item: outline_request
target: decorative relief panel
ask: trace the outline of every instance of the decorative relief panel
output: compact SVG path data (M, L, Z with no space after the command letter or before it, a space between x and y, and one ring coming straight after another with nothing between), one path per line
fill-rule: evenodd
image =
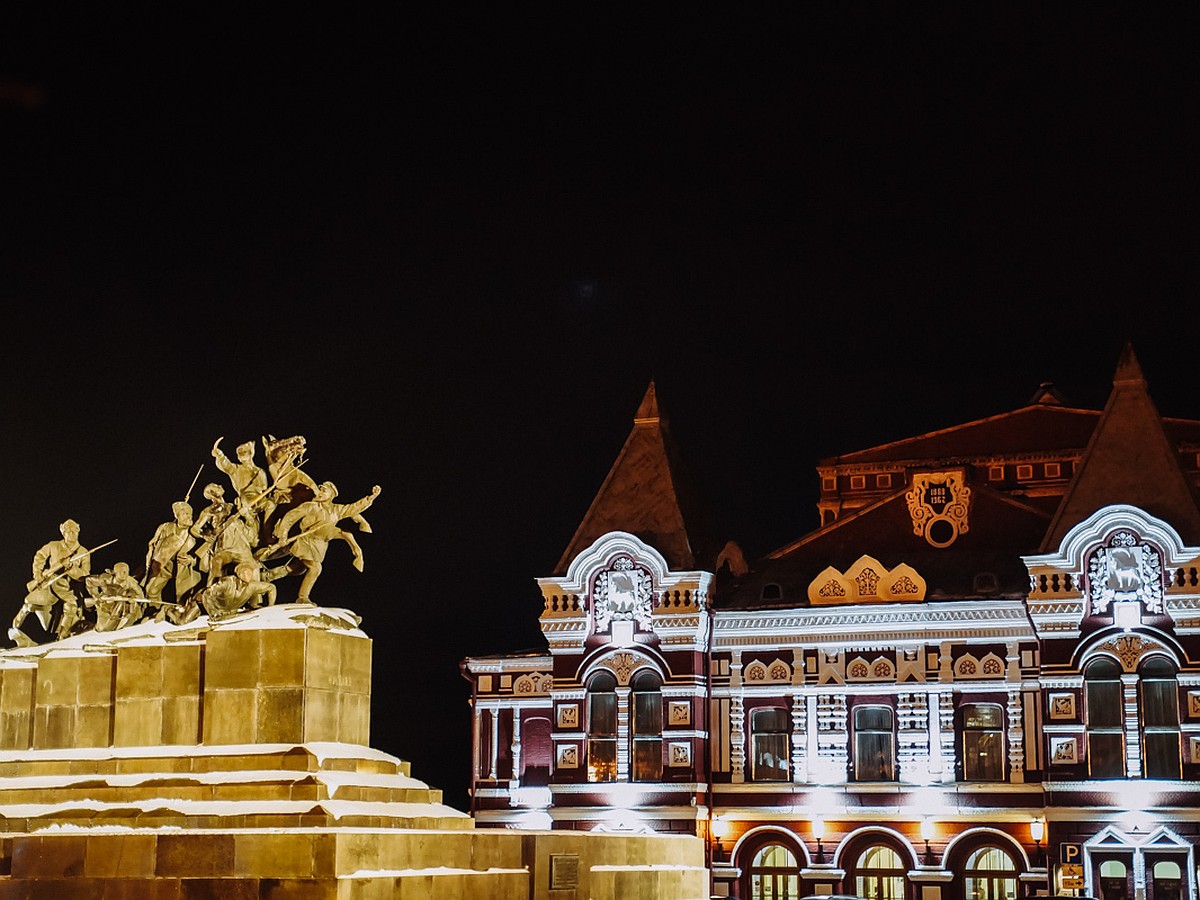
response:
M1005 668L1003 660L994 653L988 653L981 660L970 654L960 657L954 664L954 674L957 679L1001 678L1004 676Z
M557 707L556 716L557 727L564 729L577 729L579 726L579 705L573 704L561 704Z
M640 666L646 664L652 664L648 658L639 653L632 651L619 651L612 654L599 662L599 666L606 668L613 672L619 685L627 685L634 671Z
M1078 763L1078 737L1062 737L1056 736L1050 738L1050 761L1052 765L1073 765Z
M880 656L869 662L861 656L853 659L847 664L846 675L846 681L883 681L894 682L896 674L895 666L890 659Z
M791 679L791 669L789 665L781 660L777 659L768 665L758 661L752 663L746 666L744 672L744 678L747 683L789 683Z
M902 563L890 570L871 556L863 555L844 573L831 566L822 571L808 586L807 593L810 603L814 606L853 603L924 601L926 590L925 580L909 565Z
M1049 717L1053 720L1074 720L1076 716L1076 698L1074 693L1050 693L1049 698Z
M520 676L513 682L512 692L518 695L541 694L548 693L553 685L553 678L550 674L533 673Z
M670 742L668 746L668 765L671 767L686 767L691 765L692 759L692 746L690 742Z
M1162 645L1136 634L1123 634L1096 646L1098 650L1106 650L1115 655L1126 672L1135 672L1143 655Z
M652 579L648 570L638 565L627 555L616 556L609 568L598 573L593 584L592 602L596 632L608 631L613 621L635 621L644 629L650 629L652 618Z
M949 471L913 473L911 489L905 495L915 535L923 537L934 547L942 548L950 546L959 535L969 530L969 514L971 491L965 482L965 470L958 469Z
M1141 602L1149 612L1159 613L1163 611L1163 581L1161 553L1156 548L1142 541L1130 530L1120 529L1112 535L1105 546L1098 547L1087 560L1088 596L1094 613L1106 612L1112 602Z
M1191 718L1200 718L1200 691L1192 690L1187 693L1187 715Z
M556 762L556 768L561 769L577 769L579 766L579 749L578 745L572 744L561 744L557 747Z
M689 701L669 701L668 706L668 726L673 727L686 727L691 725L691 705Z

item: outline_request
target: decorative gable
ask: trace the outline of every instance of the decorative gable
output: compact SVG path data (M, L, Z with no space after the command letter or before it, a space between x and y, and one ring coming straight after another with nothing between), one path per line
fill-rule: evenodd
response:
M815 606L854 603L902 602L917 602L925 600L926 582L910 565L902 563L890 570L873 557L864 554L844 574L831 566L822 571L809 585L807 593L810 603Z

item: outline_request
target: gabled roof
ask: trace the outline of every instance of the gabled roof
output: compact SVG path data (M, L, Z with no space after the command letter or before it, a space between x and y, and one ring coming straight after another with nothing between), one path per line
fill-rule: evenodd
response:
M913 567L927 582L929 599L977 597L976 576L987 573L994 576L995 587L986 596L1021 596L1028 588L1028 575L1020 556L1036 545L1046 527L1048 515L1030 504L982 484L971 484L970 527L947 548L934 547L916 533L906 500L907 488L903 488L776 551L759 561L748 576L740 580L721 605L736 608L807 605L808 584L829 565L845 572L861 555L868 554L890 568L903 563ZM765 605L760 599L765 584L779 584L782 596L779 601Z
M1085 447L1100 414L1097 410L1073 408L1040 401L1015 410L862 450L824 459L820 465L837 465L990 456L1075 449Z
M604 534L616 530L630 532L657 549L672 569L684 570L711 566L717 547L710 521L686 472L664 416L660 412L652 380L635 414L632 430L555 570L556 575L564 574L574 558Z
M1115 373L1112 392L1041 545L1041 553L1057 548L1070 528L1107 504L1122 503L1136 506L1171 524L1186 542L1200 542L1200 512L1195 491L1184 470L1176 445L1168 437L1166 428L1148 392L1146 381L1131 345L1126 344Z

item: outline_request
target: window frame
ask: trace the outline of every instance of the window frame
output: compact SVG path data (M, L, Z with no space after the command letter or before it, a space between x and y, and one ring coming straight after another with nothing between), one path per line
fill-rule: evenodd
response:
M896 752L896 716L894 708L890 705L874 703L855 704L851 711L853 749L852 763L855 783L881 783L896 782L898 775ZM878 736L886 735L888 755L885 765L879 768L884 769L885 777L864 777L865 757L870 750L859 742L871 735ZM871 711L886 711L890 724L890 729L862 727L859 723L860 714L865 714Z
M977 783L1001 783L1007 780L1005 726L1005 711L1003 706L997 703L979 701L962 704L959 711L959 745L962 781ZM972 769L972 760L977 758L978 754L972 754L967 746L970 735L995 735L999 760L998 773L994 776L985 776ZM968 715L970 710L984 708L996 710L998 723L995 727L973 726L968 724Z
M587 691L587 781L594 783L616 782L618 778L617 749L619 712L615 678L609 673L602 672L594 675L589 679ZM611 705L611 731L608 724L609 712L598 710L599 701L603 701L606 706ZM601 712L605 721L597 723L598 713Z
M751 780L757 782L791 782L791 738L790 715L786 707L776 706L764 706L750 710L749 718L751 773ZM760 737L762 744L781 744L784 750L783 754L774 754L775 758L783 760L782 770L778 767L774 767L775 777L760 770ZM778 714L782 719L782 728L757 730L755 721L760 718L765 719L768 713L773 715Z

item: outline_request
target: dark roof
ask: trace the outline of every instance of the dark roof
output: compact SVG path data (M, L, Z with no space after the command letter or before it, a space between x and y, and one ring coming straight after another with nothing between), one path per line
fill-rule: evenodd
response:
M1175 441L1167 435L1166 427L1148 393L1147 384L1132 347L1127 344L1116 369L1111 395L1040 547L1044 553L1057 548L1071 527L1106 505L1121 503L1134 505L1171 524L1188 544L1200 543L1200 513L1195 488L1185 472Z
M691 569L711 566L718 548L710 518L689 478L664 416L660 414L655 387L651 382L636 412L632 430L559 562L554 574L564 574L573 559L602 535L615 530L630 532L657 549L672 569Z
M905 562L927 581L927 599L1009 596L1022 596L1028 589L1028 575L1020 556L1035 551L1046 528L1048 513L983 484L968 484L972 491L967 529L947 548L934 547L914 531L903 488L761 559L749 573L719 599L720 606L740 608L807 605L807 586L829 565L845 573L864 553L891 569ZM782 597L770 603L762 602L762 586L773 583L780 585ZM986 573L995 575L996 587L981 593L977 588L976 576Z

